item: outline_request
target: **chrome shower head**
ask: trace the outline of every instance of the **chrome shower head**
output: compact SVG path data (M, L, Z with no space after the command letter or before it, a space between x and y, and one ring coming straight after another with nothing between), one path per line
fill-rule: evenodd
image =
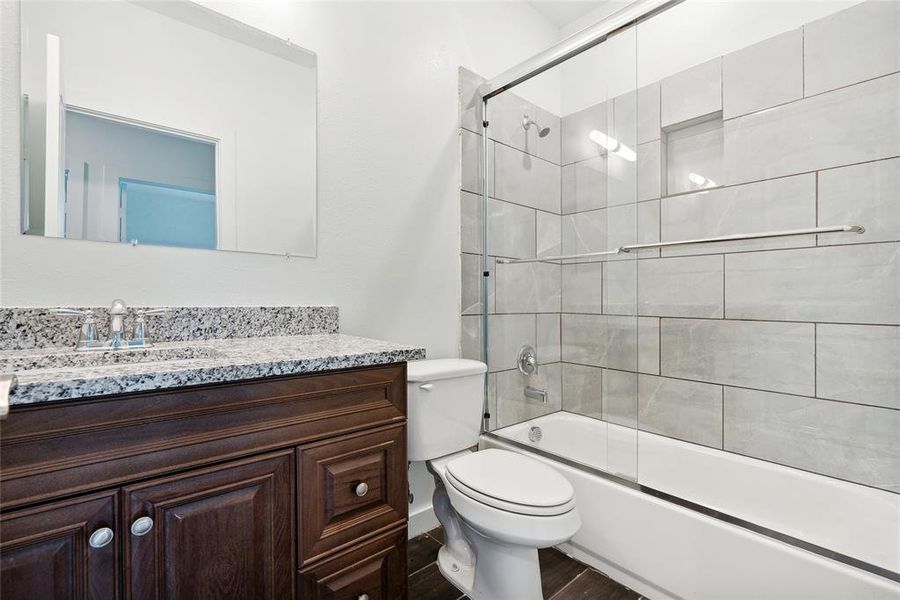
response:
M527 115L524 114L522 124L523 122L523 127L526 131L532 126L536 127L540 138L546 137L551 131L549 127L542 127L536 122Z

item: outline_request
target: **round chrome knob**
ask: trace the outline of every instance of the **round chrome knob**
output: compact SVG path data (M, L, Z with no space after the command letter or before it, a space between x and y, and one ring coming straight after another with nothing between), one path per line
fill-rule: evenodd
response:
M131 533L136 536L142 536L147 534L152 529L154 524L153 519L147 516L136 519L132 524L131 529Z
M114 533L112 529L108 527L104 527L96 530L89 536L89 545L93 548L102 548L109 544L114 539Z
M369 600L369 595L364 593L365 594L361 594L358 598L358 600Z
M367 494L369 490L369 486L365 482L361 482L355 486L354 490L355 494L359 497L363 497Z

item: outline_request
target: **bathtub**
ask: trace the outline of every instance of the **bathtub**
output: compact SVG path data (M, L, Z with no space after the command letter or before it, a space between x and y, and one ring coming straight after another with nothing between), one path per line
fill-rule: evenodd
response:
M527 453L559 470L574 485L583 527L562 550L654 600L676 599L697 600L825 600L900 599L900 583L894 580L900 570L900 495L623 427L571 413L558 412L482 435L481 446ZM534 426L541 429L540 441L533 442L528 435ZM639 471L640 485L632 482ZM546 453L566 457L559 460Z

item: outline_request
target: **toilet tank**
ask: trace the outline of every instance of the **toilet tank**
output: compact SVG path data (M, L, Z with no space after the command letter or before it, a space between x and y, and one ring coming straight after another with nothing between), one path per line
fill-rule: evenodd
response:
M478 443L483 412L484 383L487 366L479 361L462 359L436 359L409 362L407 371L408 403L408 461L425 461L466 449Z

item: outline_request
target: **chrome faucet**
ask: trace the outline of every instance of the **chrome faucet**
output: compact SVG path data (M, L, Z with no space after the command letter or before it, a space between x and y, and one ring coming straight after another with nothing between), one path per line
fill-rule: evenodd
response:
M124 321L127 314L127 307L124 301L120 299L116 299L112 301L109 311L110 320L109 325L109 338L106 344L111 348L116 350L121 348L125 342L124 333Z
M79 338L75 348L76 351L102 350L121 350L146 348L152 345L147 336L145 315L169 313L170 309L166 308L137 310L130 339L126 339L125 328L125 322L128 312L128 307L122 299L114 299L109 309L109 337L105 342L98 337L93 310L80 310L64 308L60 309L53 309L53 313L65 316L79 316L84 317Z

